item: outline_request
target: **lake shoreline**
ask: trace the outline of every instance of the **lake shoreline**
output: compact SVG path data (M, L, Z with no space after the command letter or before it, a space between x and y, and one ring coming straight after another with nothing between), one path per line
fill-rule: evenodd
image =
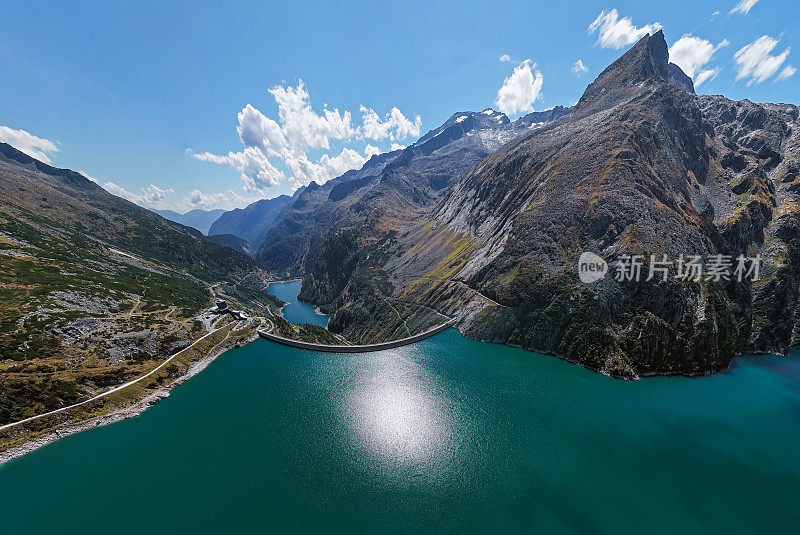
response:
M229 339L212 349L210 353L191 365L186 372L169 384L160 387L134 403L126 407L122 407L107 414L90 418L84 421L65 425L51 432L44 436L33 438L21 444L0 452L0 466L12 460L34 451L60 439L90 429L118 422L135 417L147 410L151 406L168 397L171 391L201 372L218 357L230 350L251 343L259 338L257 330L244 339Z
M322 311L320 307L313 303L307 302L299 298L299 293L302 286L302 278L295 278L295 279L280 281L271 281L265 289L278 299L284 302L279 312L281 317L287 321L299 324L310 323L327 329L328 324L330 319L329 315ZM291 295L284 294L284 291L278 290L277 287L282 286L293 287L295 282L297 286L293 288L297 292ZM313 314L310 316L299 311L303 309L312 309ZM276 285L276 292L269 291L272 284ZM292 307L289 311L287 316L287 307ZM319 318L324 317L324 324Z

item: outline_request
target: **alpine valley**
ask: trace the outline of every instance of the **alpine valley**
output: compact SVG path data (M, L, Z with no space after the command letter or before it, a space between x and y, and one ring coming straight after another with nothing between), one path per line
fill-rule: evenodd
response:
M304 279L300 298L331 314L329 329L357 342L377 342L429 329L440 317L435 312L458 316L458 328L469 337L552 354L613 376L628 378L658 374L700 375L726 368L734 355L749 352L785 353L800 340L798 289L800 278L800 140L797 105L763 104L695 94L691 79L670 61L662 31L643 37L591 83L574 107L532 113L513 122L494 110L458 113L405 149L372 157L364 166L321 185L313 183L299 193L282 218L268 230L254 257L272 273ZM623 255L762 255L761 279L755 282L668 280L619 282L609 277L592 285L579 283L576 264L581 251L592 251L611 261Z
M51 167L3 143L0 152L0 426L75 403L153 370L162 360L211 331L207 310L217 297L288 335L294 333L327 343L374 343L412 336L434 327L449 315L467 337L552 354L617 378L653 375L701 375L725 369L735 355L759 352L786 353L800 342L800 108L790 104L762 104L696 94L691 79L670 62L665 38L660 31L642 38L594 80L574 106L534 112L513 121L498 111L459 112L406 148L375 155L363 165L321 185L313 182L294 193L221 214L192 214L209 237L113 195L77 172ZM760 255L764 264L758 281L660 279L620 282L609 276L591 285L578 281L577 259L586 250L611 261L624 255ZM263 290L268 280L303 278L299 299L330 315L327 331L319 326L294 327L279 316L280 301ZM172 369L142 395L181 376L194 361ZM232 323L218 342L253 338L256 321L236 337ZM0 448L25 439L11 437Z

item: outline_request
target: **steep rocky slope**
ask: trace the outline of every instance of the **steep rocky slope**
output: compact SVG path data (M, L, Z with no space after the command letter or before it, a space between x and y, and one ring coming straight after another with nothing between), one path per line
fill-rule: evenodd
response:
M504 114L488 109L481 112L459 112L406 149L372 157L360 170L350 172L321 186L313 183L299 195L284 219L269 232L256 257L272 272L304 276L301 298L319 305L325 310L336 310L330 328L361 340L383 339L398 334L408 335L441 320L441 316L429 308L394 298L380 273L379 260L386 241L403 229L426 221L439 200L465 172L505 143L552 120L569 113L569 108L558 108L544 112L533 113L512 123ZM366 313L371 319L368 327L359 318ZM353 324L364 324L364 329L352 329ZM346 307L347 303L359 303L359 307Z
M419 197L383 195L392 202L374 203L375 195L359 197L361 213L378 214L371 228L381 228L389 214L409 206L425 207L389 226L392 231L364 241L364 220L353 219L350 234L336 232L313 247L323 260L294 259L310 290L306 299L326 305L332 314L331 328L368 340L387 335L375 323L387 321L369 296L419 305L461 317L460 328L471 337L552 353L612 375L628 377L651 374L698 374L725 368L734 354L750 351L783 351L799 342L798 303L798 194L798 107L733 101L720 96L696 96L690 79L670 62L662 32L643 38L597 77L570 113L514 137L480 161L451 173L438 190L420 187L431 173L407 174L409 191L420 191ZM666 255L671 261L697 254L707 263L715 255L762 257L760 281L686 280L674 277L647 279L647 264L640 281L618 281L610 276L592 284L580 283L576 263L584 250L597 253L613 264L628 255ZM419 145L432 142L448 128L421 138ZM295 237L308 228L304 221L296 220ZM343 219L337 212L325 224L330 228Z
M231 234L215 234L207 237L207 240L222 246L230 248L252 257L255 253L250 243L239 237Z
M434 276L435 283L425 283L402 249L389 265L408 282L397 291L456 313L464 301L452 297L476 292L482 297L463 327L470 336L552 353L608 373L623 376L669 373L693 374L722 369L737 352L756 350L785 352L797 328L796 199L790 191L796 155L796 106L735 103L721 97L696 97L687 77L670 64L662 32L644 38L606 70L588 88L570 116L503 147L469 172L436 209L437 230L419 244L409 239L408 251L441 241L442 234L455 236L471 245L454 261L446 279ZM578 281L576 262L582 251L592 251L611 261L625 254L679 259L681 255L763 255L765 276L760 282L663 280L621 282L608 278L589 286Z

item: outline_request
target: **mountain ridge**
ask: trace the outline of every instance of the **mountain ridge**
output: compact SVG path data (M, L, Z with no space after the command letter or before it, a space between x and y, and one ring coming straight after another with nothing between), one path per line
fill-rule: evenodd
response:
M172 210L167 210L153 209L154 212L171 221L194 228L203 234L208 235L211 226L221 215L225 213L225 210L221 209L206 210L202 209L194 209L182 214Z
M209 235L229 234L236 236L249 243L254 249L258 248L263 241L267 232L285 215L286 211L298 193L293 196L283 195L270 199L263 199L252 203L244 208L227 211L214 221L209 230Z
M799 342L800 316L797 294L800 259L798 237L797 106L754 104L695 94L691 81L670 59L662 31L641 39L591 82L573 110L535 129L513 137L450 178L435 195L422 188L416 215L390 224L382 214L398 209L399 196L375 203L376 197L361 196L362 212L378 214L366 228L386 228L390 232L365 234L364 220L332 211L323 231L316 231L314 253L293 259L294 273L304 277L304 298L331 312L330 329L364 342L390 336L391 319L380 311L393 303L412 303L461 317L459 328L472 338L509 344L556 355L610 375L628 377L657 374L700 374L723 369L734 355L749 351L783 351ZM762 254L771 263L765 282L747 283L667 281L663 283L622 284L608 278L590 287L577 281L577 259L581 251L594 251L611 260L626 254ZM392 170L425 155L425 146L443 139L452 143L467 136L457 114L394 158L383 180L392 179ZM309 230L309 220L295 220L294 236ZM420 178L408 174L412 187L420 188Z
M246 255L208 241L199 231L170 221L144 208L113 195L79 173L38 162L6 144L0 143L0 342L0 425L74 403L152 369L158 361L188 344L206 330L198 316L211 305L215 296L228 300L232 306L260 315L271 307L277 312L278 302L263 290L269 275Z

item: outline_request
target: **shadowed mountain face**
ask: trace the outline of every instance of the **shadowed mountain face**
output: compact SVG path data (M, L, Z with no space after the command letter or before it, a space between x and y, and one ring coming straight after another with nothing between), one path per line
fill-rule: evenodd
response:
M366 262L369 250L401 230L428 220L435 206L466 171L507 142L537 128L554 117L569 113L569 109L559 108L542 114L527 116L513 123L503 114L490 109L479 112L457 112L440 127L429 132L414 144L402 150L372 157L360 170L350 172L321 186L312 184L299 195L283 220L269 232L256 257L270 270L277 273L305 274L301 298L318 304L325 310L334 310L351 297L345 291L351 280L359 279L370 288L359 291L363 298L384 295L383 282L369 274L376 267ZM407 335L408 326L397 320L405 314L383 304L383 296L370 306L372 316L392 315L383 323L388 329L377 328L371 333L357 332L336 322L332 326L360 339L379 339L392 333ZM425 316L438 321L441 317L426 308ZM421 320L416 327L423 328L430 325Z
M207 237L208 240L222 246L231 248L249 256L253 256L254 251L251 245L240 237L229 234L215 234Z
M695 374L724 368L735 353L752 350L787 351L796 322L797 282L786 263L796 262L796 200L788 193L791 177L797 140L790 127L798 119L796 106L734 103L720 97L697 97L684 75L667 63L666 43L661 32L644 38L605 71L588 88L569 117L504 146L465 175L434 212L441 229L425 242L435 244L443 232L455 234L471 244L447 279L419 285L404 273L412 263L397 257L390 264L410 282L404 290L432 304L444 302L456 282L496 302L468 320L465 328L472 336L554 353L607 373L624 376L663 373ZM764 255L767 280L756 283L661 281L619 283L609 278L590 286L577 281L577 258L584 251L593 251L612 261L624 254L678 258L682 255Z
M177 223L194 228L204 234L208 234L212 225L219 217L225 213L225 210L220 209L210 210L195 209L183 214L170 210L152 210L165 218Z
M377 324L392 321L380 314L381 303L413 303L462 317L460 328L472 337L553 353L609 374L627 377L649 374L696 374L724 368L735 353L754 350L783 352L800 341L798 296L800 160L797 106L733 102L719 96L696 96L690 79L669 61L662 32L641 39L590 84L573 111L543 125L532 119L510 122L498 116L496 125L477 127L458 114L384 165L352 173L353 184L345 177L310 192L307 202L323 219L293 209L259 254L266 263L288 260L279 267L304 275L305 298L323 305L332 314L330 328L364 340L378 340L389 331ZM577 260L582 251L592 251L613 262L623 255L667 255L672 260L684 255L762 255L762 280L755 282L660 280L620 283L610 277L588 286L577 279ZM294 257L279 246L281 239L305 244ZM494 141L482 146L461 144L477 137ZM347 188L346 195L331 195L334 188Z
M268 231L275 226L286 213L293 200L292 196L282 195L276 198L257 201L242 209L236 209L226 212L214 221L209 230L209 235L218 235L227 234L235 236L251 244L254 249L258 248L263 241Z

